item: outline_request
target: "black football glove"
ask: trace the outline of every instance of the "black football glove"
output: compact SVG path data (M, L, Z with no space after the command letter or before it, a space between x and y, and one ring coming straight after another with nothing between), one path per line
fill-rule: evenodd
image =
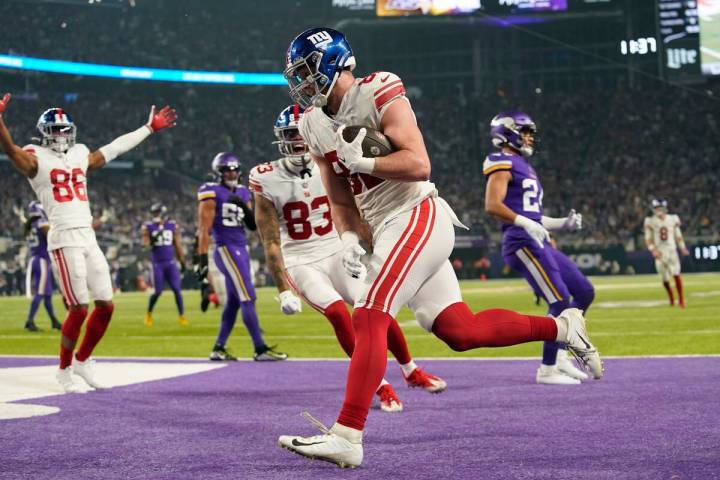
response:
M198 254L198 262L194 267L196 279L201 283L206 282L208 273L208 254L207 253L203 254Z
M255 231L257 227L253 210L243 201L239 197L235 195L231 195L228 200L231 203L236 205L242 209L244 215L243 218L243 222L246 228L251 231Z

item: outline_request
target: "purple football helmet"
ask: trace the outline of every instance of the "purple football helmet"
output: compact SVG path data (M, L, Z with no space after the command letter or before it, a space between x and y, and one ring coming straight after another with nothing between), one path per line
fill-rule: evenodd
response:
M239 159L231 153L227 152L220 152L213 158L212 165L212 170L218 178L220 182L231 188L237 187L238 179L230 180L225 179L224 172L238 172L238 178L241 173L241 168Z
M165 220L167 217L167 210L166 206L159 202L155 202L157 203L152 204L150 208L150 212L152 216L155 221Z
M46 218L47 216L45 211L41 203L37 200L33 200L27 205L28 217L32 219L37 218Z
M330 28L320 27L306 30L299 35L291 42L286 55L284 76L288 82L290 89L289 94L294 101L304 108L314 105L319 108L324 106L327 102L327 98L341 72L346 69L353 70L356 64L352 49L342 33Z
M517 111L510 111L497 114L491 121L491 134L493 145L496 147L507 145L518 151L524 156L531 156L534 150L532 146L525 144L521 135L522 130L526 130L536 134L537 130L535 123L528 114Z

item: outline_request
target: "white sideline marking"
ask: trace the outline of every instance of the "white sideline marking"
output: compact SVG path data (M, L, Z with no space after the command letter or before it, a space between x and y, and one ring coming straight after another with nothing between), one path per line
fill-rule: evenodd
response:
M35 399L66 394L55 379L56 365L39 366L0 368L0 385L4 385L0 393L0 420L23 418L57 413L61 409L42 405L14 404L7 403L22 400ZM106 363L98 363L95 368L97 378L110 388L200 373L224 367L226 364L192 363L169 363L110 362ZM74 376L75 381L84 388L84 393L92 390L81 378Z

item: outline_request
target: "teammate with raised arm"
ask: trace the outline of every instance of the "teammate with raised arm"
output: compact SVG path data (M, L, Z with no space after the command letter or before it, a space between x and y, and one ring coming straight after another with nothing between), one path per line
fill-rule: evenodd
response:
M245 186L239 185L240 169L240 161L232 153L220 152L212 159L212 169L218 181L202 184L198 191L198 264L196 274L201 284L206 283L209 269L208 255L211 232L215 243L214 258L216 264L224 276L227 294L217 338L209 357L212 361L233 361L238 359L227 351L226 344L236 322L238 311L242 312L242 318L254 345L254 353L253 357L255 361L281 361L287 358L286 354L274 350L265 343L255 307L256 296L252 280L245 229L257 230L251 205L251 193Z
M646 246L654 257L656 270L660 277L668 295L670 306L674 306L675 302L670 280L673 276L677 291L679 308L685 308L681 275L681 264L678 254L678 247L683 256L688 256L689 252L685 244L681 229L681 220L677 214L668 214L667 201L663 199L654 199L651 205L654 215L644 218L644 234Z
M536 294L544 298L548 306L548 315L559 316L566 308L577 308L586 313L594 298L594 288L574 262L552 245L548 231L575 230L582 228L582 216L571 209L567 217L555 218L544 216L543 197L544 192L538 176L529 159L534 152L536 125L526 113L513 111L498 114L491 121L491 133L493 145L501 150L488 155L484 162L483 172L487 179L485 202L486 213L503 222L502 254L506 264L523 275ZM564 342L545 341L542 362L536 374L536 383L551 385L576 385L588 377L584 372L576 368L567 356Z
M333 327L340 346L351 357L356 343L351 318L345 302L353 304L363 288L360 280L346 275L342 266L342 245L332 222L329 203L323 187L318 166L307 154L307 146L299 134L298 125L304 111L297 105L291 105L281 112L275 124L274 131L280 152L284 155L281 159L254 167L250 173L249 187L254 192L256 220L265 249L267 264L279 292L282 313L290 315L301 311L301 302L293 293L291 287L303 297L307 303L326 317ZM388 331L388 348L397 359L407 384L434 393L440 392L446 388L446 383L441 379L425 372L417 366L410 355L404 336L397 322L393 320ZM401 411L404 407L390 384L383 378L376 393L380 400L381 409L388 412Z
M154 292L150 297L144 322L146 326L152 327L153 323L152 311L164 288L166 280L173 291L178 312L178 322L180 326L190 325L184 314L184 306L181 288L181 272L185 272L185 258L180 235L176 221L168 219L167 207L159 203L153 203L150 209L152 217L151 221L145 222L142 227L142 244L145 248L150 247L153 270L153 282ZM180 265L180 270L175 261L175 256Z
M280 436L279 445L301 455L352 467L363 462L362 434L372 397L385 372L388 328L402 306L408 305L421 326L434 334L454 350L462 351L480 347L498 347L533 341L564 341L580 357L596 378L602 377L602 365L597 351L588 340L581 311L569 308L557 317L531 316L498 309L474 313L462 301L458 282L448 258L454 245L454 224L460 224L455 215L430 182L430 161L401 79L389 72L376 72L363 79L356 79L352 73L356 63L351 47L341 32L328 28L313 28L302 33L292 41L287 52L285 73L292 98L306 109L298 129L320 171L332 209L333 222L341 237L344 267L349 274L364 279L362 292L356 301L352 319L355 335L355 347L350 363L344 404L335 424L329 429L313 419L323 434L310 437ZM362 128L354 139L347 141L343 138L344 126L371 127L384 133L394 145L396 151L386 156L371 158L363 156L362 144L366 131ZM365 221L369 225L372 236L366 234Z
M94 389L102 388L102 384L95 380L91 354L108 327L114 308L112 301L113 292L108 263L97 243L92 225L93 221L88 200L86 173L98 169L139 144L153 133L174 126L177 118L175 111L166 106L158 112L153 105L147 123L136 130L121 136L92 153L84 144L76 144L76 126L71 117L61 108L51 108L42 113L37 124L41 137L41 145L27 145L23 149L14 143L2 117L12 96L6 93L0 102L0 143L16 169L26 176L48 214L49 221L48 246L54 271L59 280L62 293L69 310L61 329L60 363L56 378L67 393L81 391L70 374L75 373ZM87 315L90 293L94 299L95 307L89 317L84 337L77 352L73 355L82 325Z
M49 228L49 224L46 212L39 201L33 199L27 207L27 218L21 209L15 211L23 225L30 253L26 275L26 294L32 297L30 308L24 328L31 332L41 331L33 321L42 301L50 318L52 329L61 330L61 323L57 320L52 303L52 294L54 286L54 281L50 265L50 259L47 246L47 235Z

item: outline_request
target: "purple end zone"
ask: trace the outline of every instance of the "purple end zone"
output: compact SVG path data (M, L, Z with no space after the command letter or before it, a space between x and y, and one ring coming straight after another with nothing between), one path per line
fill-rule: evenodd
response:
M387 374L405 404L405 412L394 415L371 410L365 441L365 462L361 468L345 472L328 463L308 461L275 446L280 434L315 434L314 428L297 414L305 409L329 425L333 423L342 399L347 362L290 362L275 364L239 362L218 370L91 393L48 397L24 402L61 407L61 412L49 416L0 422L0 479L68 479L230 479L422 478L487 479L707 479L720 477L720 358L614 359L606 362L606 378L577 387L551 387L534 385L535 361L422 361L424 368L448 380L448 390L438 396L404 388L398 368L391 364ZM52 360L0 358L0 367L55 364Z

